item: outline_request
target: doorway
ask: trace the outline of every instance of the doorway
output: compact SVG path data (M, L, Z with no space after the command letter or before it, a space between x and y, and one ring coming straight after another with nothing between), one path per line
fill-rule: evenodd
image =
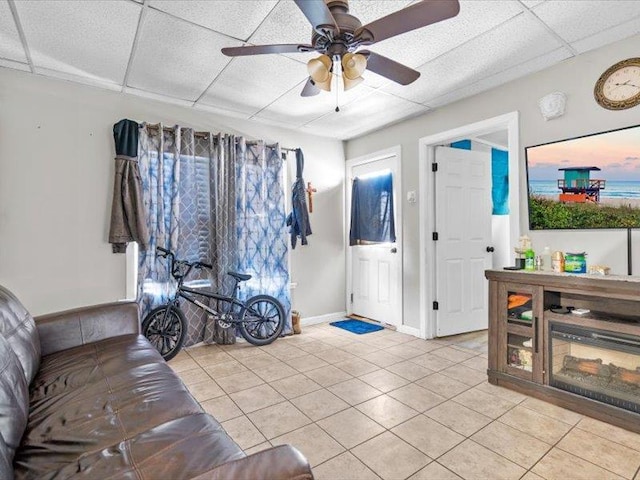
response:
M518 111L419 139L420 186L420 337L431 338L487 328L488 310L487 282L484 277L484 269L489 268L501 268L509 261L520 232L519 187L519 148ZM438 183L455 185L455 179L441 180L436 171L438 148L465 139L474 139L489 143L505 134L497 132L506 132L508 152L508 215L504 215L496 225L486 213L481 215L489 220L452 224L450 228L456 228L461 241L457 242L448 232L442 232L449 237L449 246L440 240L442 233L437 229L448 228L442 217L447 215ZM497 228L504 239L497 256L493 244ZM491 194L484 193L483 201L491 202ZM461 215L449 212L460 221ZM472 237L479 240L473 245ZM459 230L461 224L465 231ZM460 247L457 252L454 247Z
M346 183L345 208L347 256L346 304L348 313L381 322L398 328L402 326L402 277L403 273L402 258L402 208L400 195L401 189L401 152L399 146L362 157L346 161ZM354 181L365 182L391 176L393 206L391 214L395 228L395 241L373 242L360 242L350 246L350 235L352 207L352 192Z

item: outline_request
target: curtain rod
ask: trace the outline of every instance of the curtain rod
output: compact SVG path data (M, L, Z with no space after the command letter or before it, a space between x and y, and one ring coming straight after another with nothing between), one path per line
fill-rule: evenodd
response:
M194 132L195 137L203 138L207 138L210 134L206 132ZM158 130L159 126L156 124L146 124L146 128L153 130ZM285 151L295 152L297 150L296 148L282 147L281 145L280 150ZM174 131L174 129L170 127L163 127L163 131L170 133ZM245 141L246 145L254 145L258 144L258 141ZM274 147L276 144L266 144L267 147ZM140 125L140 128L143 128L143 125Z

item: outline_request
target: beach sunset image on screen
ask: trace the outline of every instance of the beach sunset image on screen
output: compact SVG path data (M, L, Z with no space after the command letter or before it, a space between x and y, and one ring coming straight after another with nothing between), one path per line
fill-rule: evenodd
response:
M640 228L640 126L635 126L526 148L530 229L537 229Z

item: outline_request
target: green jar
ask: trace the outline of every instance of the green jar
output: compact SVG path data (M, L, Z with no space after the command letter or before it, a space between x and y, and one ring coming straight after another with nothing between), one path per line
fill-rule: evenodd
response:
M565 272L572 273L586 273L586 252L576 253L569 253L567 252L564 257L565 261Z
M524 269L527 271L534 271L535 269L535 254L533 250L532 249L528 249L525 253L525 262Z

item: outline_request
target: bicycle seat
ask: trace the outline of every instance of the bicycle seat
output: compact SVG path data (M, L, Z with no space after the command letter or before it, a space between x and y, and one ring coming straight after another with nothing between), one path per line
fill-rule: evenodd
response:
M231 276L237 280L238 281L246 281L252 278L252 276L248 274L244 274L236 272L230 271L226 273Z

